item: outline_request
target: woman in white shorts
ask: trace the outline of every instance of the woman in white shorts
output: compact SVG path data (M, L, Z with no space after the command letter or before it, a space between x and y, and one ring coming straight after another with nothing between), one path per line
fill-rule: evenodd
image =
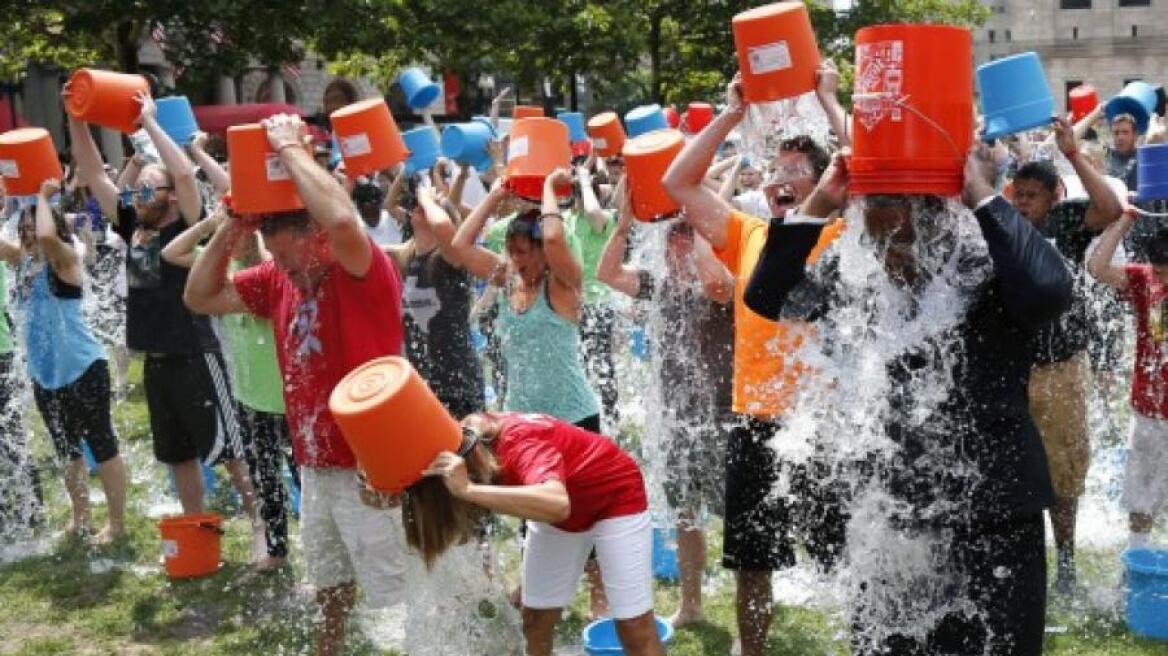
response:
M458 454L442 452L425 472L426 479L408 489L402 504L407 542L431 564L448 548L470 537L478 518L487 510L530 520L523 563L523 625L529 656L551 655L553 630L564 606L572 600L591 549L595 548L613 618L625 652L633 656L664 655L654 622L651 563L652 533L643 478L636 462L609 439L545 415L509 413L475 413L462 420L464 439Z

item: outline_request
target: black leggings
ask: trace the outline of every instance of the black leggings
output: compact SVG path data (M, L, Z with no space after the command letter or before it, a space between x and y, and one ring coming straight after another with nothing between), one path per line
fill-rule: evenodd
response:
M255 410L237 402L237 413L246 461L257 498L257 513L264 523L269 556L283 558L288 556L288 528L287 513L288 495L283 484L281 463L287 461L295 479L299 480L297 470L290 453L290 434L284 415L272 414Z
M112 423L110 378L107 361L101 358L93 362L85 372L74 382L57 389L46 389L33 382L34 397L59 458L67 462L84 457L81 443L82 437L87 442L96 462L103 463L118 455L118 440Z

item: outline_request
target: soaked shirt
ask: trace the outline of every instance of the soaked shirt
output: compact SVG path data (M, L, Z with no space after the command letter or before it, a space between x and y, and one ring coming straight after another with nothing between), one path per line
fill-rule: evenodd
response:
M1136 350L1131 395L1131 407L1138 413L1146 417L1164 420L1168 418L1168 290L1155 276L1150 265L1128 265L1125 270L1129 287L1124 297L1133 305L1136 329Z
M1033 338L1035 365L1042 365L1066 361L1086 349L1090 340L1092 330L1088 275L1085 268L1085 254L1092 240L1101 233L1090 229L1086 226L1086 216L1089 200L1081 199L1058 203L1051 209L1046 218L1038 227L1039 231L1062 255L1074 278L1074 289L1071 307L1056 321L1040 329Z

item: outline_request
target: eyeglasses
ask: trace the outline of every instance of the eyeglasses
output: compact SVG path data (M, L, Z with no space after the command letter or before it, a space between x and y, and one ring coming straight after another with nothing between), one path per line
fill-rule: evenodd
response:
M132 204L135 199L143 203L148 203L154 200L158 191L166 190L167 191L173 190L173 186L160 186L156 187L146 186L142 186L135 190L131 189L125 189L120 192L119 199L123 206L128 206Z

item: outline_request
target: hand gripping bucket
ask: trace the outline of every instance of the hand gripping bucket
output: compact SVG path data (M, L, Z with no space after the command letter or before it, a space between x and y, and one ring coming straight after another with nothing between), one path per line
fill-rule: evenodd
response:
M1050 93L1040 57L1034 52L1027 52L996 60L979 66L976 75L985 125L984 139L988 141L1050 124L1055 112L1055 103Z
M1081 120L1091 113L1099 104L1099 100L1098 91L1091 85L1082 84L1072 89L1068 95L1068 108L1072 115L1072 121L1077 122Z
M337 424L359 463L370 486L377 490L398 493L422 479L421 474L441 451L457 451L461 443L461 427L448 413L421 377L406 359L396 356L386 356L369 362L352 371L334 388L329 401L329 407Z
M347 175L353 178L395 166L408 158L409 152L396 123L384 99L376 98L357 102L338 109L329 116L345 167Z
M1127 114L1135 117L1138 134L1145 134L1149 126L1150 118L1157 105L1157 96L1155 87L1145 82L1135 81L1129 83L1114 97L1109 100L1105 106L1105 113L1109 123L1117 116Z
M969 29L935 25L885 25L860 29L856 36L856 69L853 120L853 156L849 164L851 195L886 194L928 194L954 197L962 189L964 161L973 140L972 73L972 38Z
M1142 202L1160 200L1168 200L1168 144L1142 145L1137 149L1138 183L1138 201Z
M582 631L582 641L585 653L591 656L620 656L626 653L623 649L616 628L615 621L610 618L604 618L591 623ZM674 637L674 630L671 624L662 618L654 616L654 621L658 636L663 645L668 645Z
M0 134L0 173L6 193L11 196L30 196L38 193L41 185L46 179L54 178L63 181L64 175L50 134L44 128L21 128Z
M1123 557L1128 576L1127 619L1131 631L1143 637L1161 640L1168 640L1168 550L1160 549L1135 549L1124 552Z
M798 96L814 90L816 85L816 72L820 64L820 55L808 11L803 2L778 2L739 13L732 19L732 28L743 84L744 97L747 102L769 102Z
M139 91L149 93L148 81L141 76L91 69L78 69L71 77L68 83L68 95L65 101L66 111L76 119L129 134L138 129L137 123L142 107L134 98Z
M668 193L661 182L669 166L684 146L684 136L678 130L666 129L651 132L629 140L625 145L623 152L626 168L626 177L634 215L639 221L650 222L671 218L679 211L679 206Z
M409 153L404 172L409 175L432 168L437 161L440 153L440 147L439 138L432 127L424 126L407 131L402 134L405 145Z
M593 146L599 157L611 157L620 154L626 140L626 135L617 113L609 111L594 116L587 122L587 131L591 137Z
M399 75L398 82L401 87L407 103L412 109L423 109L435 102L441 94L442 90L440 86L432 81L426 73L418 68L411 67L403 70Z
M543 107L534 105L516 105L513 110L512 120L517 121L526 118L540 118L545 117Z
M220 566L222 526L223 521L220 516L213 514L198 514L162 518L159 523L165 567L168 577L172 579L184 579L205 576L217 572Z
M167 135L177 144L181 146L188 146L199 128L191 104L186 96L173 96L156 100L157 112L157 121Z
M548 118L528 118L514 122L508 145L506 172L507 184L514 193L530 200L537 200L541 198L545 178L557 168L566 168L570 166L572 157L570 148L568 127L560 121Z
M697 134L709 124L714 119L714 109L712 105L702 102L691 102L682 117L682 124L687 132L691 134Z
M461 164L477 165L490 157L488 147L493 135L490 124L475 120L468 123L453 124L444 128L440 142L442 155Z
M632 138L656 130L669 129L669 123L661 107L656 104L638 106L625 114L625 124L628 137Z
M279 155L270 148L266 132L260 124L249 124L227 128L227 143L232 196L235 212L244 215L290 212L303 209L304 205L288 172L280 160Z

